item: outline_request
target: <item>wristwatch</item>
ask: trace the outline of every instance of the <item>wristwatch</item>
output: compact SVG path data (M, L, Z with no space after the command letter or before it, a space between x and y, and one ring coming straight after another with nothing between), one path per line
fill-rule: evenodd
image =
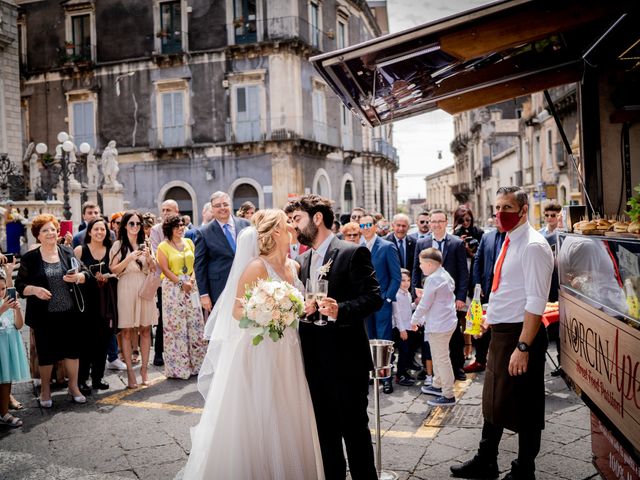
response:
M528 352L529 350L529 346L527 343L523 342L519 342L517 345L518 350L522 352Z
M184 283L183 284L183 280L180 279L177 284L179 288L183 288L182 287Z

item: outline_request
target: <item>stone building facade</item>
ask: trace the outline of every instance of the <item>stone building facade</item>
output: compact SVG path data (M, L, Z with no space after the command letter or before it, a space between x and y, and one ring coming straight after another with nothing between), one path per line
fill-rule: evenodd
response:
M56 133L66 129L77 143L88 141L99 155L111 139L116 141L119 154L121 183L130 206L154 212L165 198L176 198L182 210L198 222L200 209L214 190L229 191L235 208L248 199L260 208L284 206L288 199L311 191L333 198L338 214L358 205L390 215L395 208L397 159L391 127L365 128L344 108L308 61L310 56L364 41L382 33L366 2L351 0L276 0L262 3L249 0L117 0L105 2L93 0L35 1L18 1L25 39L22 85L22 102L28 140L55 145Z
M456 200L452 192L452 187L455 185L457 176L453 165L452 165L425 177L426 185L426 197L425 206L427 210L438 209L444 210L451 215L457 206Z
M578 177L566 153L554 120L546 109L542 91L531 95L490 106L463 112L454 116L454 139L451 143L456 179L452 192L458 204L468 204L482 223L494 213L494 199L497 188L508 185L521 185L530 195L530 222L541 225L544 205L548 200L556 200L562 204L581 201L582 197L578 182ZM580 154L579 150L578 123L575 84L550 89L550 94L572 146L574 156L579 160Z
M22 139L20 99L19 48L20 42L17 23L18 9L13 0L0 0L0 154L7 154L17 173L22 173L22 154L23 150Z

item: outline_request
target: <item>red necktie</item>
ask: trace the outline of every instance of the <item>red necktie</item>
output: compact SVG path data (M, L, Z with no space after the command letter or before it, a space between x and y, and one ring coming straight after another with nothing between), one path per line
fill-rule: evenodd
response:
M494 292L497 290L500 282L501 271L505 256L506 256L506 252L510 242L510 237L506 235L506 238L501 250L500 254L497 260L491 291Z

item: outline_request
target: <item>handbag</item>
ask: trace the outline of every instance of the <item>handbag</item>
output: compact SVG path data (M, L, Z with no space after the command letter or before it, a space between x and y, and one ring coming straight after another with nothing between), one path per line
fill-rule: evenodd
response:
M159 274L158 276L155 272L151 272L147 274L143 283L139 290L138 295L141 298L145 300L150 300L150 301L154 299L157 291L161 284L161 280Z

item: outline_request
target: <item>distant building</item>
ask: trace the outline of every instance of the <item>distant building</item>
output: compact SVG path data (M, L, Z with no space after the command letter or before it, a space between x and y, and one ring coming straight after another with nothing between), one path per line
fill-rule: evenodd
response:
M452 188L456 182L456 175L454 165L452 165L425 177L426 187L426 197L425 206L427 210L437 209L441 209L452 215L458 204L452 192Z
M19 45L21 41L17 25L18 9L13 0L0 0L0 154L6 154L15 167L18 173L22 173L22 164L23 146L20 107Z
M387 24L386 9L375 7L375 15L365 2L276 0L265 2L240 1L130 0L124 3L90 0L40 1L19 0L23 35L22 98L27 140L55 145L56 133L67 129L78 144L86 140L100 154L110 140L116 140L120 163L119 181L125 185L125 198L132 207L154 211L165 198L177 199L181 210L199 224L200 207L216 189L230 192L234 209L249 199L260 208L282 206L291 198L311 191L334 199L337 213L349 212L355 204L390 215L395 209L397 158L391 127L365 128L341 103L307 60L310 56L365 41L381 34L378 22Z
M520 185L530 194L529 217L534 224L542 224L543 203L552 199L564 204L582 199L576 171L571 167L554 120L545 108L543 94L539 92L531 95L489 106L460 113L454 116L454 139L451 143L451 149L455 159L455 180L452 190L458 202L468 204L480 222L486 221L494 212L493 202L497 188L509 185ZM575 157L580 157L575 84L550 89L550 93L572 146Z

